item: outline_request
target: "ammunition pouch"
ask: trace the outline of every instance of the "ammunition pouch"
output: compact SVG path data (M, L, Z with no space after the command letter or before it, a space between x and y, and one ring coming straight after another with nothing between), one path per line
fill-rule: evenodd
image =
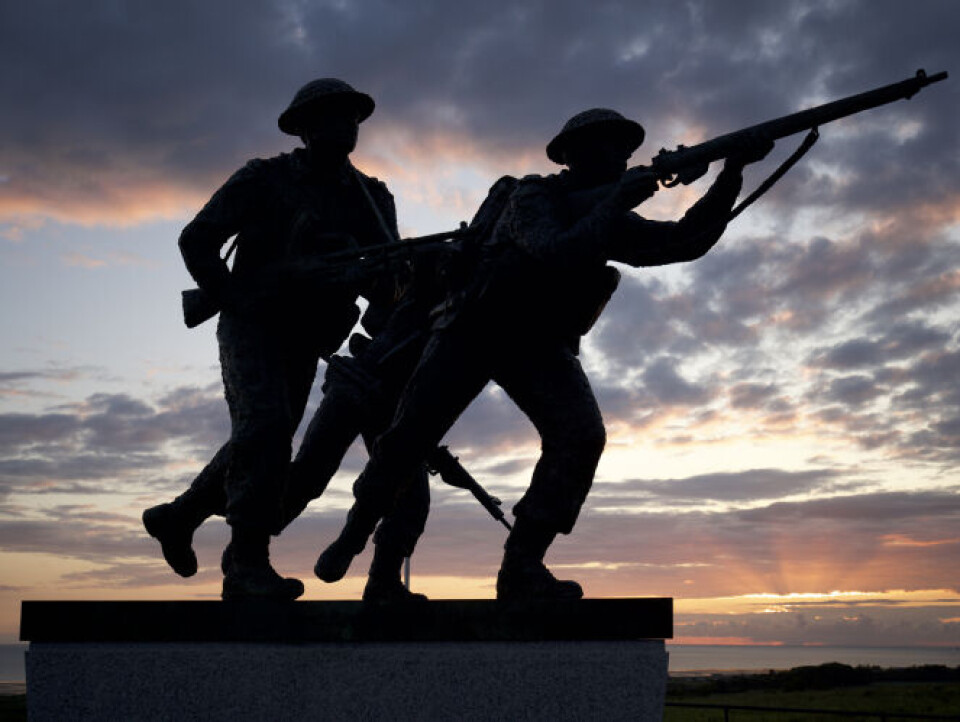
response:
M596 323L619 284L621 273L615 268L609 265L603 267L600 272L589 278L578 294L580 301L574 315L572 328L579 337L589 332Z

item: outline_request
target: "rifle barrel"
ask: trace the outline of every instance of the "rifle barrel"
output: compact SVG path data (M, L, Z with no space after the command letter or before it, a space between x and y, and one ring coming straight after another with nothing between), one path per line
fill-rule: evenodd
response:
M739 143L741 137L755 133L771 140L776 140L876 107L902 99L909 99L927 85L944 80L948 77L947 71L928 76L921 68L914 77L758 124L726 134L689 148L681 147L674 151L662 150L653 160L651 166L660 176L669 177L678 173L684 168L709 163L726 157Z

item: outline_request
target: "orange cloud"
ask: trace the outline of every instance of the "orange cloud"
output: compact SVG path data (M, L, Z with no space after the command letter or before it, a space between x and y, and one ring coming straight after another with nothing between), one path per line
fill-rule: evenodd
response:
M896 547L919 547L921 548L955 544L960 543L960 538L956 538L937 540L917 540L904 535L896 534L891 534L882 537L885 546Z
M103 268L107 265L103 260L90 257L78 252L71 252L61 256L61 260L68 266L79 267L89 269Z
M750 637L740 637L736 636L722 637L692 636L684 636L680 634L671 639L671 644L676 645L742 646L783 646L783 643L778 641L757 641ZM673 626L678 627L683 625L676 621Z
M11 186L0 198L0 222L7 225L2 234L13 241L22 238L24 231L36 228L45 221L76 224L87 227L102 225L114 227L128 227L154 220L184 218L199 210L213 188L205 190L195 187L179 187L173 180L153 179L145 181L126 179L122 175L104 179L81 191L56 186L42 189Z

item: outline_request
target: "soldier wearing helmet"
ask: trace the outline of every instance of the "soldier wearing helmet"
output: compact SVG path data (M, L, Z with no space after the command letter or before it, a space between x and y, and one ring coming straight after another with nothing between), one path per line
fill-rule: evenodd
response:
M290 462L292 437L301 420L320 358L336 351L358 319L357 295L363 294L378 308L391 303L395 286L388 280L361 288L329 288L297 280L295 275L264 293L263 284L269 269L294 268L298 260L352 247L396 241L398 236L393 198L383 183L356 170L348 159L357 142L359 126L374 111L374 99L338 79L323 78L304 85L278 119L280 131L300 138L304 146L272 158L252 160L228 179L180 235L179 244L186 266L200 288L218 302L221 310L217 332L224 385L231 418L231 437L185 493L173 502L148 509L142 518L149 533L160 541L165 558L178 573L186 577L196 572L196 558L191 546L193 531L212 513L224 514L231 529L231 541L223 557L223 598L259 597L293 599L304 592L300 580L282 578L269 563L269 538L288 522L281 505ZM232 271L220 254L223 244L236 235L236 253Z
M508 538L497 582L498 599L579 598L584 592L576 581L555 579L542 561L557 533L570 534L588 492L606 439L600 410L578 359L579 340L595 320L615 288L619 273L606 263L613 260L633 266L653 266L694 260L708 251L720 237L741 186L743 165L763 157L773 144L744 148L740 157L730 158L707 193L677 222L653 222L640 217L631 210L656 192L658 181L646 168L627 169L627 160L644 139L643 127L612 110L594 108L572 117L546 147L549 159L568 168L555 175L500 180L491 192L502 193L504 184L513 184L470 284L447 302L404 393L391 426L378 439L369 462L354 486L355 502L341 535L319 556L316 572L326 582L341 577L397 494L394 486L437 444L458 417L491 380L496 382L529 418L541 437L542 449L529 488L513 509L516 519Z

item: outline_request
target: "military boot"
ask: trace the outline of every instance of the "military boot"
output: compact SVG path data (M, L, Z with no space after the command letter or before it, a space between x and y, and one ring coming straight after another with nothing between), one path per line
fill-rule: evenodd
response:
M198 565L197 558L192 545L193 534L206 517L205 513L192 507L189 502L180 498L171 503L166 503L146 509L142 515L142 522L148 534L159 541L164 559L177 574L183 577L193 576L197 571Z
M304 586L299 579L282 577L270 566L268 549L270 536L268 532L233 526L230 544L225 552L222 564L226 571L223 583L222 598L228 600L257 598L261 599L294 600L303 594Z
M530 562L522 564L505 563L498 573L496 587L498 600L581 599L584 591L578 582L571 580L557 580L542 562Z
M344 577L355 557L362 552L379 519L375 514L369 513L358 501L349 511L346 523L340 534L319 556L314 569L316 576L325 582L332 583L338 581Z
M362 601L388 603L419 602L428 600L426 595L412 592L401 582L401 571L404 559L404 555L385 543L375 544L374 556L369 572L368 580L362 595Z
M556 536L555 532L544 526L521 517L517 519L505 545L505 552L501 568L497 577L497 600L580 599L583 595L582 587L573 580L557 580L542 562L546 551Z

